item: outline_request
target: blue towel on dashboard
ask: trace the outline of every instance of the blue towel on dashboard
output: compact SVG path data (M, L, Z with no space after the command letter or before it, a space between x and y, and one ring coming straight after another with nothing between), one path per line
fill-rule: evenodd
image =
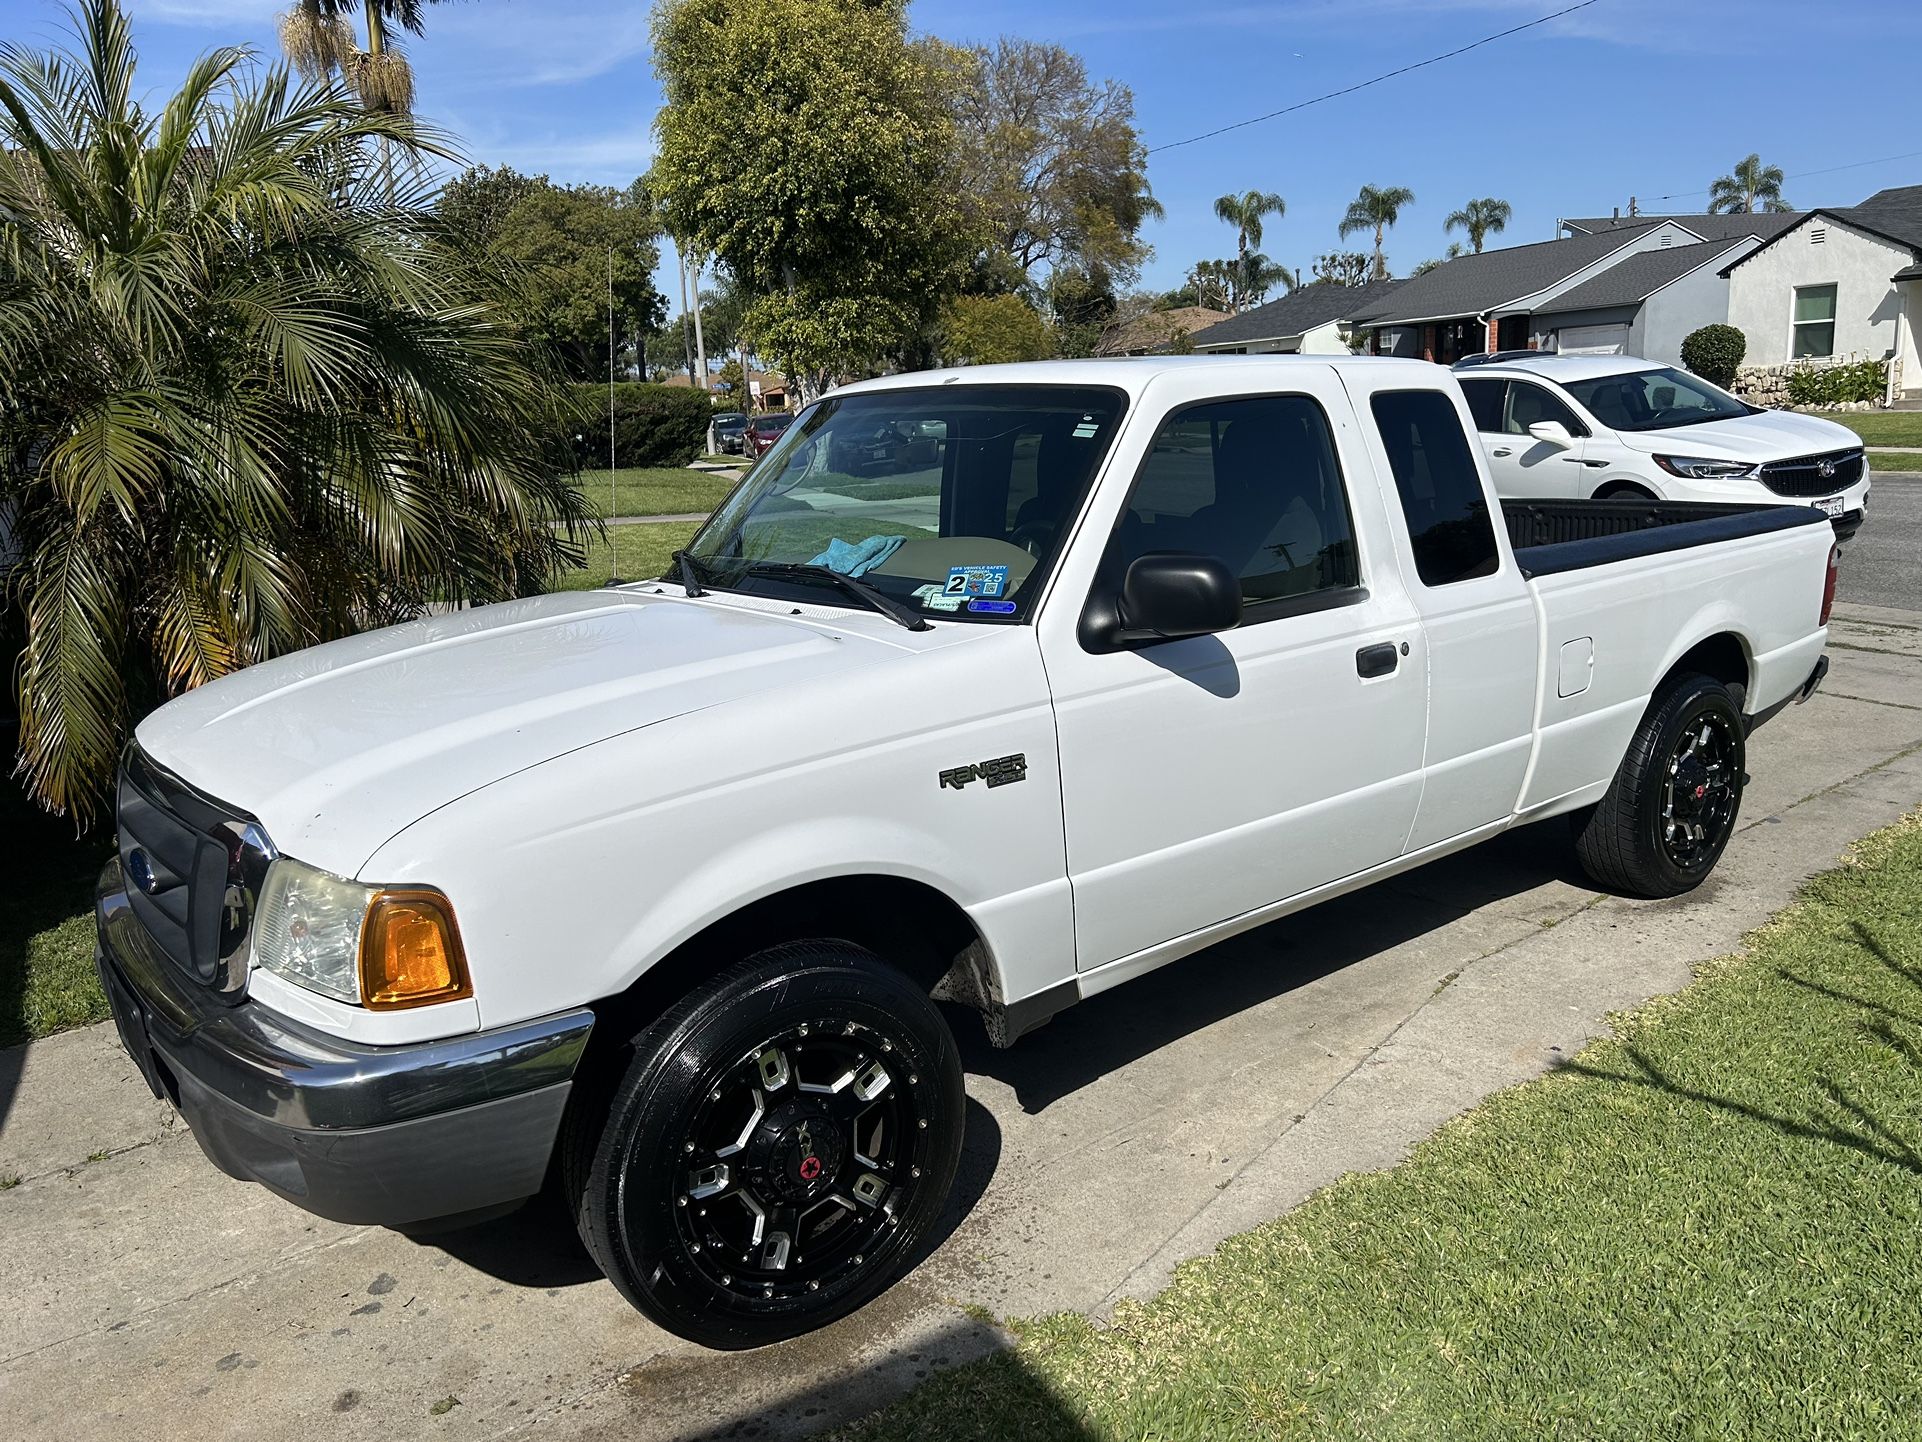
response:
M815 556L810 563L852 577L859 577L880 564L905 542L905 536L876 535L856 545L837 538L831 539L826 550Z

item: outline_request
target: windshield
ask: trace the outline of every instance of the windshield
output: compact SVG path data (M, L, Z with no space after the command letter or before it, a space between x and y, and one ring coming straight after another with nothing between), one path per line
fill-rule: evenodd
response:
M766 433L782 430L789 426L794 418L790 413L778 412L755 417L752 423L757 430Z
M845 605L827 583L811 585L805 576L756 574L762 566L816 566L859 579L916 613L995 623L1024 619L1120 419L1124 399L1115 391L1087 387L950 385L829 397L806 411L708 522L687 549L705 586L791 594L800 586L810 599Z
M1752 408L1716 387L1692 375L1669 368L1660 368L1563 383L1565 389L1603 425L1619 431L1646 431L1735 418L1752 414Z

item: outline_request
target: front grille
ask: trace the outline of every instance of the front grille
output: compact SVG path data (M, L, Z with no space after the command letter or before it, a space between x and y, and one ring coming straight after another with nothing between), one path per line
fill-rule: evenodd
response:
M137 746L129 746L123 758L118 789L118 850L130 905L137 920L169 960L201 983L226 989L244 979L246 943L254 902L272 851L253 818L203 795L152 762Z
M1855 448L1767 463L1756 473L1765 485L1778 495L1802 498L1812 498L1836 494L1857 483L1863 474L1865 453L1859 448Z

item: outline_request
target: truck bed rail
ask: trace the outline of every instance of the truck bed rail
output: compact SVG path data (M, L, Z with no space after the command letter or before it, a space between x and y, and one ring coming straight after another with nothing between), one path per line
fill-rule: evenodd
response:
M1642 500L1511 499L1502 501L1503 516L1518 564L1526 578L1553 574L1811 524L1828 524L1828 517L1807 506Z

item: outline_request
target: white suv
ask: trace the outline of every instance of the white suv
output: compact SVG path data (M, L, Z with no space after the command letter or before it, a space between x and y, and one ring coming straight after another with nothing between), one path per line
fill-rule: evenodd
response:
M1868 462L1860 439L1843 425L1803 414L1754 408L1689 373L1635 357L1540 354L1457 369L1498 491L1507 498L1645 498L1692 501L1808 504L1829 515L1842 535L1852 534L1864 518L1870 486Z

